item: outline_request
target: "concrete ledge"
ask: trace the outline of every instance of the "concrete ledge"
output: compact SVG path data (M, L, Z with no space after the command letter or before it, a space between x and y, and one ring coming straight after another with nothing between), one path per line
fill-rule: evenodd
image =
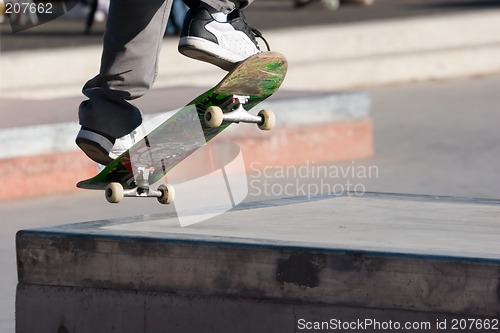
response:
M290 56L289 63L290 70L285 83L295 87L306 84L315 89L335 89L348 87L451 78L500 72L500 35L493 33L500 24L500 10L485 12L440 16L409 18L379 22L370 22L331 27L315 27L310 30L298 28L287 31L287 36L293 36L293 41L287 38L272 38L273 47L282 51L285 55ZM297 45L295 41L300 41L300 48L308 52L290 51L290 45ZM326 41L328 47L318 41Z
M321 197L308 201L301 197L250 204L191 227L180 228L174 215L141 217L111 221L98 221L17 232L18 287L16 306L16 320L21 333L31 327L75 327L84 321L98 331L118 318L143 332L153 331L157 325L214 323L232 317L231 323L247 316L255 320L250 329L267 328L273 323L279 324L276 332L292 332L299 314L320 320L330 320L332 314L343 320L357 316L380 315L378 319L431 318L434 325L439 318L500 316L500 305L498 273L500 266L499 230L496 225L500 205L498 201L374 194L367 194L363 197Z
M257 106L252 112L256 113L261 109L269 109L274 111L276 115L278 128L298 129L306 125L314 125L341 122L349 122L370 119L371 98L367 93L360 91L344 92L340 91L335 93L319 94L311 94L307 96L278 99L273 97ZM0 141L4 144L0 151L0 159L5 159L29 156L79 151L74 142L75 137L81 126L75 121L73 122L49 123L42 123L38 125L0 128ZM143 115L144 121L141 130L146 133L155 128L159 119L167 119L177 111L166 111L162 113L147 113ZM260 133L252 126L232 126L223 133L238 136L252 136ZM163 100L159 98L154 102L156 106L150 108L163 109ZM178 94L187 94L181 90Z
M240 146L248 170L255 161L261 166L298 165L311 161L318 163L366 158L373 154L373 125L369 115L370 99L366 94L358 92L350 92L264 102L259 107L275 110L279 122L272 132L261 132L253 126L232 126L215 140L234 142ZM1 129L0 138L5 147L0 153L0 173L5 181L0 190L0 200L6 200L77 191L76 182L93 176L97 173L97 166L85 156L74 144L74 138L79 128L78 123L64 123ZM149 132L151 124L158 115L149 115L145 120L145 133ZM163 117L168 117L172 112Z

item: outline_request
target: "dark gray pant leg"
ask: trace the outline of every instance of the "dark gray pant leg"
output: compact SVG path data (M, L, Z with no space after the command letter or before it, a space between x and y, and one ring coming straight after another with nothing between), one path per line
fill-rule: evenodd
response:
M127 135L142 123L142 118L140 110L128 102L145 94L153 84L157 73L157 62L171 6L173 0L111 0L104 38L101 66L99 74L84 85L82 92L89 98L80 104L79 115L80 124L95 131L117 138ZM228 13L235 8L235 3L229 0L202 0L215 8Z
M171 5L171 0L111 0L104 37L103 50L99 74L87 82L83 88L83 92L89 99L81 103L79 110L80 124L93 130L118 138L128 134L141 124L142 120L141 112L134 106L128 102L145 94L152 85L156 77L158 57Z

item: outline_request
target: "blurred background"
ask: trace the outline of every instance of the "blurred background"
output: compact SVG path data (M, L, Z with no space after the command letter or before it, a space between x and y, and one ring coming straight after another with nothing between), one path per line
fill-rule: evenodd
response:
M289 73L282 88L269 102L275 109L279 124L274 132L263 134L239 126L223 137L244 147L249 139L258 141L267 151L266 155L243 150L247 159L249 188L247 202L301 194L302 184L331 184L326 189L359 190L366 191L500 199L500 29L500 0L387 0L361 1L256 0L246 11L247 21L262 32L274 50L282 53L289 59ZM15 259L14 234L19 229L125 216L166 212L173 208L158 205L156 200L130 200L119 206L108 205L100 192L86 192L75 188L76 181L94 175L95 167L78 150L73 141L78 129L77 108L83 98L80 91L86 80L97 74L108 3L98 0L57 2L57 12L53 16L5 14L12 2L0 1L0 137L3 143L0 149L0 209L2 216L0 227L0 263L1 271L0 332L12 332L14 327ZM177 53L177 34L186 10L181 2L174 2L173 15L166 30L156 85L150 93L135 102L148 117L180 107L220 80L224 74L221 70L184 58ZM306 172L299 180L293 172L281 173L288 165ZM320 166L327 166L328 174L314 173ZM282 191L290 183L296 191Z

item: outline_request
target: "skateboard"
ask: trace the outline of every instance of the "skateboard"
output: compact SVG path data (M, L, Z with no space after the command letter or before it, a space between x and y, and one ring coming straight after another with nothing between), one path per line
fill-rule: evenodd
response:
M263 52L248 58L239 64L231 71L214 87L197 97L166 120L113 161L94 177L77 183L78 189L103 190L108 203L119 203L123 197L156 197L161 204L171 204L175 197L175 189L169 184L162 184L155 190L150 186L159 181L173 168L191 154L218 135L232 123L256 123L261 130L271 130L275 123L275 114L269 110L260 110L257 115L249 112L255 106L275 93L281 85L287 72L287 62L284 56L276 52Z

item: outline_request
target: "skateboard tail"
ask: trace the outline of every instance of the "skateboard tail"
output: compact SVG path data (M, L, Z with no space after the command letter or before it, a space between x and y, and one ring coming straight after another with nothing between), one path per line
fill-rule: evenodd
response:
M92 177L91 179L83 180L84 181L79 181L76 185L78 188L92 190L102 190L105 188L107 184L92 181Z
M226 75L219 85L215 87L214 91L219 94L238 95L248 95L252 98L258 98L263 96L267 96L259 101L259 102L270 96L279 89L286 75L288 66L287 61L283 55L277 52L264 52L253 56L242 62L232 71Z

